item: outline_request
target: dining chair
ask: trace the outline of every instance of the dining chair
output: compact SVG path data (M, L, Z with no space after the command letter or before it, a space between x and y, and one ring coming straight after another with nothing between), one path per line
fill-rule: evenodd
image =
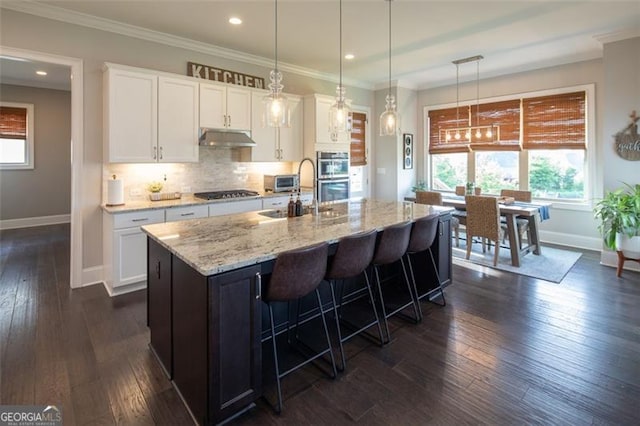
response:
M420 204L435 205L443 205L442 198L442 193L435 191L416 191L416 203ZM459 247L459 238L460 222L459 218L452 214L451 221L451 226L454 231L455 241L456 247Z
M503 235L503 231L500 225L500 215L497 197L485 196L466 195L465 201L467 212L466 228L467 240L466 260L470 258L473 237L481 237L483 254L486 250L486 240L495 242L494 262L493 263L496 267L498 259L500 245L499 243Z
M500 196L513 197L515 201L525 202L530 203L532 200L532 195L531 191L516 190L508 189L501 189ZM531 239L531 232L529 228L529 220L524 218L516 218L516 224L519 237L519 248L522 249L522 240L525 233L527 234L527 240L530 245ZM506 239L507 229L506 220L501 219L501 226L504 232L503 243L504 243Z
M455 195L460 196L465 196L466 194L466 187L464 186L456 186L455 189ZM477 195L481 195L482 188L480 187L474 187L474 194Z

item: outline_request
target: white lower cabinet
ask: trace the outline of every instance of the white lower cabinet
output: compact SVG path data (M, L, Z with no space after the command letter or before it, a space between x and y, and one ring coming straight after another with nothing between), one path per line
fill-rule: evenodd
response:
M229 202L225 202L215 203L209 204L209 216L217 216L229 214L240 213L254 211L262 209L262 199L251 199L249 200L242 200Z
M117 214L104 213L103 217L104 223L104 244L103 248L105 279L106 288L111 296L121 294L120 288L127 286L127 291L143 288L146 284L146 236L139 227L149 224L165 222L165 212L163 208L159 210L150 210Z

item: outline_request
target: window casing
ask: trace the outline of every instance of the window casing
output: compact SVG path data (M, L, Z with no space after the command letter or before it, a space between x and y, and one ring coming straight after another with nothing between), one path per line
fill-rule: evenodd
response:
M583 206L588 209L589 200L594 197L595 165L595 149L591 142L595 137L595 88L594 84L534 92L484 100L486 104L480 104L479 120L483 120L483 111L490 111L492 105L515 101L521 105L518 112L519 120L518 127L508 126L510 134L515 128L518 141L518 149L507 148L508 143L500 143L493 150L490 143L475 147L473 143L469 144L469 151L459 150L453 152L466 152L467 177L466 182L473 182L482 187L483 179L486 187L482 193L500 193L496 187L532 190L534 198L554 201L554 205ZM455 188L436 188L434 184L443 181L438 175L438 164L447 157L448 147L430 143L435 134L430 120L434 115L433 111L451 109L450 105L425 107L425 126L430 156L429 180L432 188L448 191ZM554 188L542 187L544 173L555 172ZM492 162L502 166L484 179L484 173ZM477 125L475 114L471 114L467 125ZM559 118L554 118L553 113L558 113L558 105L561 113ZM504 179L496 184L495 178L502 175ZM475 113L476 105L468 105L469 109ZM563 100L569 99L567 104L558 103ZM465 184L464 180L456 184Z
M6 102L0 102L0 170L9 170L30 169L34 168L34 104Z

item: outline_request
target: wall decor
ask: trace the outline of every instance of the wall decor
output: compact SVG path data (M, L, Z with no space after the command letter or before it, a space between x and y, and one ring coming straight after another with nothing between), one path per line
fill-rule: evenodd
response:
M206 65L189 62L187 64L187 75L192 77L232 84L249 87L263 89L265 88L264 82L264 78L249 75L232 71L221 69Z
M413 134L405 133L403 136L403 169L413 169Z
M615 139L615 149L618 155L622 158L631 161L640 161L640 137L638 133L638 125L637 123L640 117L636 115L635 109L630 115L631 123L624 129L614 135Z

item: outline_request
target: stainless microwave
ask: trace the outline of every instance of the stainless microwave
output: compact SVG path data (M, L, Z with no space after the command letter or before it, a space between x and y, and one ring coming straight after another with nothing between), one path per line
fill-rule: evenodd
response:
M264 175L264 187L265 191L278 192L288 192L296 190L299 188L299 184L298 175L294 174L288 174L286 175Z

